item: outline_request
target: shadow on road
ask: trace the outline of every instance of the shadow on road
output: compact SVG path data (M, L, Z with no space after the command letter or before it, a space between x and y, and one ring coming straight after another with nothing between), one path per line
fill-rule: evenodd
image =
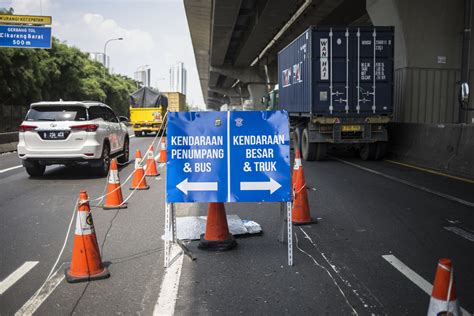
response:
M99 179L107 177L97 175L96 171L88 165L84 164L79 164L75 165L68 165L70 166L60 165L48 166L45 173L42 177L30 177L30 180L38 181L45 180L74 180L95 179ZM130 160L127 164L118 166L119 171L126 167L134 162L134 160Z

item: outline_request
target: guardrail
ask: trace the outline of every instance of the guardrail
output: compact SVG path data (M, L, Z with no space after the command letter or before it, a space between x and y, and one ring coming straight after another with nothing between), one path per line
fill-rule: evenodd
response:
M24 118L29 108L28 106L24 105L0 105L0 133L10 132L14 132L18 130L18 126L20 125Z
M468 124L429 124L407 123L389 123L390 153L397 158L403 161L426 167L469 177L474 179L474 125Z
M10 152L11 151L15 151L17 146L18 140L18 132L10 132L8 133L0 133L0 153Z

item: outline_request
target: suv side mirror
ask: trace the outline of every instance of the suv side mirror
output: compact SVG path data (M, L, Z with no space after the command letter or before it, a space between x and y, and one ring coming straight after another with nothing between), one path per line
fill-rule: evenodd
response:
M462 107L467 108L467 107L469 103L469 87L468 83L464 82L462 83L461 83L459 99L460 102Z
M122 122L126 123L130 121L129 120L128 117L123 116L119 116L119 121Z

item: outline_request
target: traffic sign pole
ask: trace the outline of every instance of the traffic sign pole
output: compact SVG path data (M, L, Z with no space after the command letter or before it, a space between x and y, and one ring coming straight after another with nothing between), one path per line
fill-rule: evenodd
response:
M293 266L293 248L292 229L292 202L288 202L286 203L287 213L287 220L288 240L287 242L288 246L288 264L289 266Z
M280 243L284 243L285 241L285 228L286 216L285 212L286 208L286 203L280 203L280 230L278 240Z

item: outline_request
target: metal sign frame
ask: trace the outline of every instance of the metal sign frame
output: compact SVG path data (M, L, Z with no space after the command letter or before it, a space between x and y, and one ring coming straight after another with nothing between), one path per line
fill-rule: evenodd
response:
M172 251L174 246L178 245L177 232L175 203L165 203L165 232L162 238L165 240L164 261L164 267L167 268L175 261L178 255L182 255L180 251L176 256L172 257ZM287 229L287 244L288 266L293 266L293 238L292 209L293 207L292 202L282 202L280 205L280 222L281 220L280 233L278 239L280 243L285 243L285 225ZM284 215L286 210L286 216Z

